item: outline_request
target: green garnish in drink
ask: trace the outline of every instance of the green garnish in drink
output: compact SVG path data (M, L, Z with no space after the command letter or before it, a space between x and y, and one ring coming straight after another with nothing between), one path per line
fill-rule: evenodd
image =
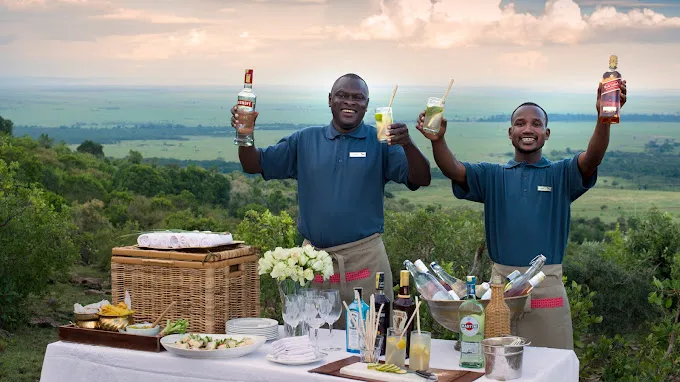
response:
M443 113L443 107L437 106L430 106L426 108L426 117L430 117L435 115L439 113Z
M375 114L376 123L377 122L382 122L382 114Z

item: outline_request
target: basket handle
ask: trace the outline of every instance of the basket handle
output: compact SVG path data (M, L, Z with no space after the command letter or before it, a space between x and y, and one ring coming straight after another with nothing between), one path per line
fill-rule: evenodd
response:
M175 265L174 261L165 260L149 259L142 259L143 264L151 264L161 266L173 267Z

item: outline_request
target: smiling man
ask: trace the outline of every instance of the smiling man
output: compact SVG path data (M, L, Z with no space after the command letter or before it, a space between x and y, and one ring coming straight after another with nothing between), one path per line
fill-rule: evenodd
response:
M239 146L239 158L245 173L261 173L264 179L298 179L298 230L308 243L331 254L334 260L334 273L329 282L314 281L313 287L340 289L341 298L349 304L353 297L353 287L361 286L367 294L375 289L375 272L385 272L385 294L392 299L392 274L381 235L384 230L384 185L390 181L405 184L411 191L430 184L430 163L414 144L405 125L397 122L388 128L388 143L379 143L376 128L362 122L369 103L369 93L367 85L361 77L351 73L341 76L334 84L327 98L333 119L327 126L304 128L282 139L277 144L261 149ZM236 126L238 115L235 106L232 110L232 126ZM338 322L340 327L345 329L344 313Z
M502 165L487 163L472 164L458 161L447 146L444 137L447 122L443 119L438 135L423 133L424 112L420 115L417 127L432 143L435 161L445 176L452 180L453 193L456 197L484 204L486 240L489 254L493 262L493 273L505 277L516 269L523 273L527 270L532 259L541 253L547 258L543 271L547 277L533 291L529 307L532 311L517 323L517 335L530 339L533 346L573 349L572 328L569 303L562 281L562 263L569 235L571 203L596 184L597 169L608 147L610 132L610 124L597 123L586 151L566 159L553 162L542 156L542 148L550 136L547 113L537 104L528 102L521 105L512 113L508 136L515 149L514 158ZM624 80L621 90L621 104L626 103L626 88ZM599 111L600 86L596 106Z

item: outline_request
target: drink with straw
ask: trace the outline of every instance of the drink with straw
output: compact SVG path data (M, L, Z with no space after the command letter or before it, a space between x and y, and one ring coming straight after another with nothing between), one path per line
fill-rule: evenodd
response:
M443 115L444 108L443 107L443 99L435 97L430 97L427 101L427 105L425 113L425 118L423 126L423 130L429 133L436 134L439 132Z
M429 369L431 342L431 332L414 330L411 334L410 352L409 361L409 369L413 371L417 371L419 370L424 371Z
M392 104L398 88L398 85L395 85L391 98L387 107L380 107L376 108L375 115L376 122L377 138L379 142L387 142L388 140L387 132L390 125L393 124L392 109Z
M393 364L399 367L404 367L406 355L406 338L393 328L388 328L387 333L387 339L385 357L385 364Z
M393 123L392 112L392 107L377 107L375 113L376 125L377 133L377 137L379 142L387 142L387 131L389 126Z

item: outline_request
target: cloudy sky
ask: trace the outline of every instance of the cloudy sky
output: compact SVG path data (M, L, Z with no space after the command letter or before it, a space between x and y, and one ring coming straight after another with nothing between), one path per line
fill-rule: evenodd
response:
M245 68L254 68L255 84L296 84L325 86L343 72L356 72L373 84L446 85L451 77L461 86L504 86L551 90L555 89L574 90L590 87L607 67L609 54L618 54L622 73L637 90L680 89L680 0L249 0L0 0L0 76L7 78L38 77L65 77L105 83L163 84L239 84Z

